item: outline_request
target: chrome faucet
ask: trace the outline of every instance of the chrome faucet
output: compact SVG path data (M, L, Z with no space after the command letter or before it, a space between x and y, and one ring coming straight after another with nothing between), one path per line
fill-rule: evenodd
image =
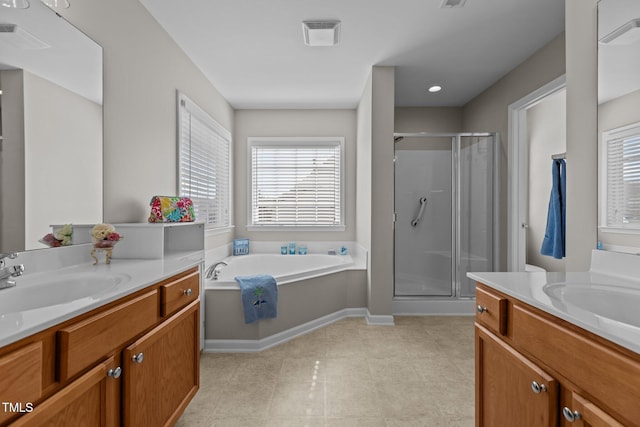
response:
M24 265L20 264L11 266L5 268L5 258L12 259L17 258L18 254L16 253L10 253L8 254L0 254L0 289L3 289L15 286L16 282L12 278L19 276L23 274L25 270Z
M224 265L222 266L226 266L228 265L225 261L220 261L213 264L206 270L205 277L206 279L210 279L217 280L220 272L219 266Z

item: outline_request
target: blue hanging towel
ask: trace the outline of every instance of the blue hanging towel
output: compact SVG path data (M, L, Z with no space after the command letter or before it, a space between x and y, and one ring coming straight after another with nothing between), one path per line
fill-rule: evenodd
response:
M549 204L546 230L541 249L541 254L551 256L558 259L565 257L566 214L566 162L562 159L554 159L552 167L552 187Z
M269 275L257 275L253 276L239 276L234 278L240 287L245 321L248 324L260 319L271 318L275 318L277 314L278 291L276 281L274 277Z

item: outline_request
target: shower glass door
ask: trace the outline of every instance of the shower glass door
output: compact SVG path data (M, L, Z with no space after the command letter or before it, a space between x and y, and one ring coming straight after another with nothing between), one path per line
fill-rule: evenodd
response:
M452 297L454 290L454 234L452 185L454 173L451 136L439 138L412 138L396 145L395 170L395 210L396 214L395 229L395 288L394 292L396 296L429 296Z
M457 242L459 261L457 270L458 282L457 295L461 297L475 297L475 283L465 275L468 271L479 272L493 271L494 199L494 163L495 135L489 136L459 136L459 142L458 205L458 237Z

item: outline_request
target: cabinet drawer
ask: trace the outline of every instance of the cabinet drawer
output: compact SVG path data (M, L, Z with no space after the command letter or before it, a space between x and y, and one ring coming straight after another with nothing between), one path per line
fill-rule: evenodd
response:
M159 320L158 313L158 296L156 290L154 290L90 317L69 327L64 328L58 331L58 342L60 351L59 368L59 380L64 381L93 364L120 346L135 338L139 334L153 326Z
M190 274L162 285L160 286L161 298L161 315L165 316L172 313L185 306L199 297L200 283L200 277L197 270Z
M570 393L571 401L571 407L566 406L562 408L563 417L570 423L577 421L578 425L581 425L593 427L624 427L624 425L618 422L603 410L591 402L575 392Z
M14 415L20 409L25 409L27 404L31 404L41 397L42 391L42 380L43 354L41 342L35 342L12 352L4 356L0 357L0 371L2 374L0 378L0 395L3 402L14 405L16 410L4 408L0 413L0 424Z
M477 306L476 317L476 321L494 332L504 335L507 333L507 299L480 288L476 288L476 300Z

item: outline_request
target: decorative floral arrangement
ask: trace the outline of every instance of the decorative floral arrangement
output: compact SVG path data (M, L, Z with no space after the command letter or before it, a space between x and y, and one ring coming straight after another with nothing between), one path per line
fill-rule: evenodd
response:
M72 238L73 230L71 224L66 224L60 229L54 233L49 233L44 236L40 241L42 243L50 247L55 247L71 245L72 243Z
M109 224L96 224L92 229L91 233L93 242L95 248L109 248L114 246L123 236L118 233L113 225Z

